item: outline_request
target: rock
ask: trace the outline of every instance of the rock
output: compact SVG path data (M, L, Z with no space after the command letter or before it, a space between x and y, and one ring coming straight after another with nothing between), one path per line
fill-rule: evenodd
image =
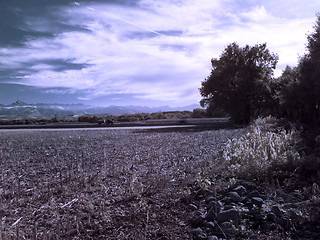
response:
M216 220L216 214L217 214L214 208L215 207L211 207L207 213L205 217L206 220L211 221Z
M315 149L320 149L320 135L316 137L315 140Z
M224 206L224 210L223 208L224 211L232 209L235 209L235 206L233 205L228 205Z
M207 238L207 236L205 232L199 227L197 228L192 230L191 232L194 237L194 239L199 240L206 240Z
M192 218L190 222L191 226L193 227L197 227L201 226L204 222L204 218L201 216L197 216L193 218Z
M212 201L208 204L207 208L209 211L212 207L214 209L215 213L219 213L221 209L223 206L223 204L219 201Z
M244 204L244 207L248 208L250 211L254 206L254 205L251 201L251 200L247 202Z
M274 206L271 208L271 212L275 214L278 218L282 218L284 214L284 213L278 206Z
M260 210L260 209L255 208L251 210L249 214L251 215L254 221L260 222L264 219L264 215Z
M204 209L197 209L199 210L195 211L193 215L196 216L203 216L203 211L202 210Z
M245 194L246 190L246 188L244 186L240 185L238 186L237 187L233 189L233 191L238 193L241 197L242 196Z
M198 209L198 207L194 204L189 204L189 208L194 211Z
M222 202L226 205L231 203L231 201L230 197L225 197L220 201Z
M235 228L231 222L224 222L220 224L221 229L222 229L225 234L231 236L229 235L234 235L235 233Z
M217 215L217 221L220 222L225 222L232 221L236 224L239 224L240 219L240 215L238 211L235 209L232 209L228 210L222 211L218 214Z
M219 240L219 238L217 236L213 235L210 236L209 235L207 239L210 240Z
M237 192L229 192L228 196L230 197L231 201L236 202L234 203L240 202L244 199L241 197L240 196Z
M209 203L212 201L216 201L216 198L214 196L210 196L206 198L206 202Z
M301 223L305 222L306 219L303 217L301 211L297 211L299 210L292 208L289 210L289 214L290 220L291 220L295 222L299 222Z
M2 217L6 215L6 213L4 209L0 208L0 218L2 221Z
M258 207L260 207L264 204L264 200L262 198L258 197L252 197L251 199L252 203Z
M277 223L285 229L289 227L290 223L289 225L289 220L284 217L279 218L277 219Z
M272 212L269 213L268 212L266 217L268 218L266 219L272 222L276 222L277 218L275 214Z
M209 229L211 233L212 232L215 231L216 227L214 223L210 221L211 222L206 222L204 225L204 227Z
M258 191L256 190L255 190L251 192L247 195L247 198L258 197L260 197L260 195Z
M277 227L275 223L270 221L265 221L261 224L261 228L265 231L272 231L276 230Z

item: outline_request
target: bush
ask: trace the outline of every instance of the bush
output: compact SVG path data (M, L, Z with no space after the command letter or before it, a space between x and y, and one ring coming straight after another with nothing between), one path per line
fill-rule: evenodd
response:
M299 132L295 130L287 131L283 129L272 129L272 118L266 118L264 119L258 119L249 129L247 134L236 140L229 140L223 152L223 158L227 163L228 169L232 175L243 179L258 180L282 177L294 170L300 160L300 156L296 149L296 144L300 141Z
M77 121L80 122L96 123L97 123L98 120L101 119L94 115L93 116L91 115L84 115L79 117L78 117Z
M204 118L206 115L206 111L205 109L197 108L195 109L193 109L193 111L191 115L192 118Z

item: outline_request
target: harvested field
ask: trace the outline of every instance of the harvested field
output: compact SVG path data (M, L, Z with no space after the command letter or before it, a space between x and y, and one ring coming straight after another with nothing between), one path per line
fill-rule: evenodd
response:
M0 130L0 240L10 239L192 239L189 225L190 211L186 203L193 184L201 178L201 173L206 173L216 165L214 157L215 153L222 148L227 139L241 136L245 129L234 129L212 130L196 128L173 129L158 129L147 130L127 129L81 130L48 131L40 130Z

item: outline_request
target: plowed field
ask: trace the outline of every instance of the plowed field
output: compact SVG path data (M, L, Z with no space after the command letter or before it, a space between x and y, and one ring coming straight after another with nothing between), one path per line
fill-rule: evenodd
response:
M0 130L0 240L15 239L191 239L187 201L192 185L196 182L215 165L215 153L222 148L227 139L242 136L244 129L216 130L186 128L182 129L156 129L144 130L120 129L88 130L56 130L52 131L38 130Z

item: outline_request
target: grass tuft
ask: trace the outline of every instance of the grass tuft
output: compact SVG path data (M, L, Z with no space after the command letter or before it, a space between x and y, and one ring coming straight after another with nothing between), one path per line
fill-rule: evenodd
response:
M295 147L300 141L300 135L298 131L293 129L294 130L287 131L281 128L274 128L275 124L272 118L268 117L263 119L258 119L248 130L247 134L238 139L229 140L223 152L223 158L227 163L228 169L231 174L239 178L250 180L262 180L276 178L279 176L285 176L284 172L294 169L298 164L301 158Z

